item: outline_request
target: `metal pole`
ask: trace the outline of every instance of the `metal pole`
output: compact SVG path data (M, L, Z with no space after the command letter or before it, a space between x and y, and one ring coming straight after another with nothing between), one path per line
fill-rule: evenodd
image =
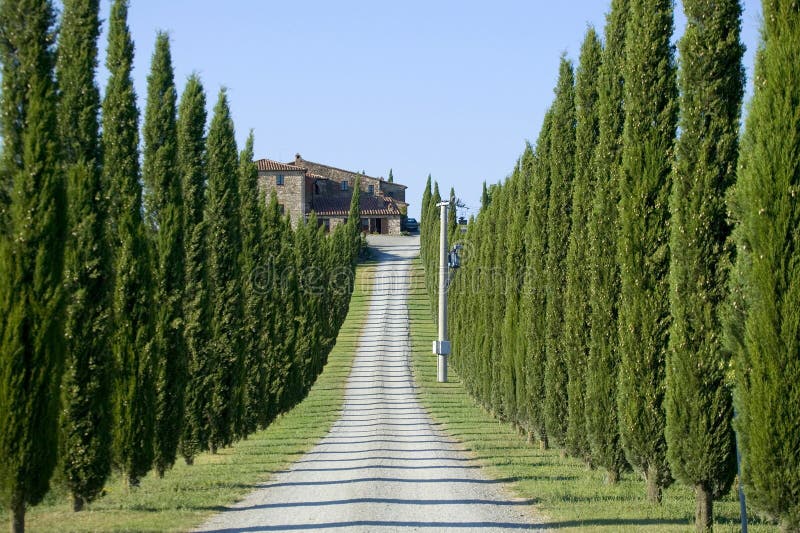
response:
M450 202L442 202L438 205L440 209L440 254L439 277L439 298L438 321L438 340L434 342L433 351L438 355L437 368L437 381L441 383L447 382L447 358L450 352L450 344L447 337L447 284L448 264L447 257L448 253L447 234L447 209Z

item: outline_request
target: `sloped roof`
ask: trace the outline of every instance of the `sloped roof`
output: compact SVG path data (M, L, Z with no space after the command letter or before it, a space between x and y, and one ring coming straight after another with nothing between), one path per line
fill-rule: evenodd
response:
M400 188L407 189L408 187L399 183L393 182L389 182L381 178L376 177L348 170L333 166L302 159L297 153L298 158L286 164L298 168L303 168L297 163L308 163L312 165L346 173L356 177L366 178L395 186Z
M284 164L279 162L267 159L260 159L255 162L259 171L305 171L306 169L293 165Z
M392 200L380 197L364 196L359 197L359 208L361 216L380 215L399 216L401 213L397 206ZM312 199L312 210L319 216L348 216L350 207L350 199L342 197L338 198L316 197Z

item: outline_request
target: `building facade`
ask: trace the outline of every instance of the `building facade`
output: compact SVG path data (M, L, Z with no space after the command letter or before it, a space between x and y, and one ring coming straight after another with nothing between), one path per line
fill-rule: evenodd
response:
M401 222L407 211L405 196L406 186L363 174L305 160L298 153L294 161L283 163L263 158L256 162L259 175L259 183L268 195L274 190L283 212L289 215L294 226L314 211L321 226L329 230L347 221L353 189L358 180L360 191L360 227L366 233L401 234Z

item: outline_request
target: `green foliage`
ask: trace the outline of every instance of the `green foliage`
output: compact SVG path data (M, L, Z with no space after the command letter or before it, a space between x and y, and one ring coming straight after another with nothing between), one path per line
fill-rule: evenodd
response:
M588 222L595 183L592 159L598 135L597 80L602 54L602 46L595 30L589 27L584 39L576 78L575 97L576 118L575 171L572 200L571 227L566 262L566 293L564 299L564 355L567 365L568 382L567 387L568 409L566 440L567 451L572 455L590 461L590 456L585 421L585 370L589 347L590 318L589 297L585 285L591 273L588 267L589 247Z
M207 164L208 186L206 213L208 228L208 274L211 309L211 340L209 349L210 371L209 378L212 384L209 437L211 451L215 452L217 448L230 445L236 438L242 414L244 368L242 354L243 350L242 337L243 311L240 257L242 249L237 150L226 92L223 88L219 94L207 138Z
M566 436L568 407L567 396L567 371L564 332L564 288L566 281L566 258L570 232L570 215L572 200L572 185L575 169L575 99L572 63L562 56L552 110L549 157L550 188L547 221L547 236L548 244L546 262L546 300L545 313L546 329L545 344L546 350L544 415L548 436L561 446Z
M673 7L671 1L646 2L642 0L631 0L626 44L625 81L625 122L619 210L621 231L618 245L621 285L619 309L619 344L621 356L618 396L619 423L623 446L628 461L646 476L649 500L660 501L661 488L672 482L666 457L664 396L665 390L665 366L670 318L668 295L669 245L669 200L671 164L676 125L677 101L673 48L670 42L673 24Z
M142 215L142 189L140 185L136 98L131 77L133 46L127 24L127 1L118 0L112 5L106 63L110 74L103 104L102 135L105 176L112 204L110 212L111 239L114 250L115 283L113 301L115 328L113 347L115 362L115 375L113 409L114 423L113 445L115 461L131 485L137 485L140 478L150 470L153 458L155 393L153 383L153 275L152 254Z
M155 240L156 262L155 276L157 309L154 348L156 403L154 437L154 465L159 478L174 465L184 417L184 392L187 380L186 353L184 334L184 300L183 291L185 287L183 199L177 147L176 95L168 36L164 33L158 33L148 81L148 94L144 125L144 152L143 176L148 192L148 217L153 225L151 229Z
M390 168L389 174L388 176L388 180L386 180L390 183L393 183L394 181L392 169Z
M696 526L701 530L712 526L712 501L728 493L736 471L735 439L731 423L733 413L731 390L726 380L730 359L722 344L721 312L727 293L729 267L733 252L729 238L731 230L726 214L725 193L734 182L738 150L738 131L744 78L741 61L744 50L739 38L742 9L739 0L722 1L711 4L697 0L683 0L689 23L680 44L681 88L680 138L677 142L670 207L670 308L672 318L666 369L666 423L667 457L674 476L695 489L698 500Z
M800 65L797 61L800 50L800 6L796 1L771 0L764 2L762 42L757 54L753 96L742 141L738 180L731 198L731 209L738 224L734 234L737 247L736 267L732 277L733 290L729 345L733 348L736 360L736 386L735 403L738 409L736 425L743 455L743 477L749 502L763 512L779 520L785 532L800 530L800 433L796 429L800 415L800 357L800 249L800 205L797 199L800 186Z
M52 4L48 0L8 1L0 3L0 60L2 64L2 93L0 123L3 139L3 169L7 174L10 197L6 222L7 235L0 237L0 409L0 500L14 511L14 526L23 527L25 505L36 505L46 493L57 458L59 387L64 362L63 337L65 297L62 281L67 220L65 187L58 140L56 83L54 79L55 55L52 44L55 16Z
M536 145L532 166L529 214L525 231L526 268L521 309L522 324L526 324L526 395L527 421L529 430L537 436L543 449L550 445L544 415L546 351L546 323L545 319L547 278L546 263L548 244L548 210L550 190L550 177L549 168L551 136L553 113L552 108L546 112Z
M252 130L239 157L239 189L241 197L242 259L242 269L244 293L244 326L243 331L244 363L246 370L244 388L244 416L241 431L243 435L251 434L259 427L266 427L269 410L269 364L266 359L268 337L262 330L273 316L265 314L266 306L265 290L258 285L260 267L266 263L264 217L263 212L268 208L259 191L257 166L253 163L254 151L254 140Z
M210 307L207 274L207 225L204 220L206 184L205 149L206 98L202 84L195 74L188 79L182 95L178 112L177 131L178 166L182 182L182 195L184 204L185 286L183 298L184 335L187 353L187 379L183 429L179 451L190 464L198 452L207 449L208 439L211 390L208 346L210 339Z
M101 99L94 77L97 64L97 41L100 29L98 0L68 0L64 5L56 70L60 93L58 121L62 146L62 157L67 179L70 235L65 254L65 287L68 294L65 322L66 351L65 370L62 387L61 436L60 450L65 480L73 496L75 509L79 511L84 502L93 501L103 488L111 466L111 413L109 409L113 363L111 348L113 265L106 229L108 205L102 178L98 113Z
M616 483L625 464L620 441L616 407L617 373L619 359L618 326L619 268L617 262L617 244L619 229L618 210L624 116L623 101L624 93L625 31L628 13L628 0L613 0L605 31L605 46L598 75L598 137L592 163L596 181L588 224L589 255L588 253L590 328L589 353L586 372L585 420L587 437L590 446L592 463L606 469L608 482Z

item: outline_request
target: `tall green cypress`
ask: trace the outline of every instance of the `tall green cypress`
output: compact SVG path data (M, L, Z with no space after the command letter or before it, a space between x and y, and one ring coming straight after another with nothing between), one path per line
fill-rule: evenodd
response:
M174 464L182 429L184 410L184 391L186 384L186 355L183 314L183 291L185 287L182 184L178 164L176 114L176 95L168 36L164 33L158 33L148 81L148 93L143 132L144 136L143 176L147 191L147 215L151 222L156 245L156 271L157 301L155 341L154 346L156 399L154 445L154 465L159 478Z
M426 283L428 290L430 310L434 321L438 320L438 289L439 241L441 208L436 206L443 201L439 189L438 182L434 181L434 185L429 208L428 226L425 230L427 236L426 241Z
M64 6L56 72L60 88L59 127L63 150L62 155L67 178L70 234L65 256L65 284L68 294L66 321L66 363L62 390L63 404L61 417L64 476L73 498L73 509L80 512L84 503L93 500L103 488L111 467L111 413L109 409L113 363L110 338L111 330L112 260L106 227L108 210L106 192L102 179L98 113L101 99L94 77L97 64L97 44L100 28L98 0L67 0Z
M260 266L258 285L264 296L265 316L268 320L262 330L265 337L265 355L263 360L268 388L264 392L268 408L264 414L263 425L267 424L277 415L279 404L279 396L276 391L280 389L281 369L281 362L285 354L284 345L286 334L284 323L287 318L287 310L283 304L284 300L280 284L281 278L286 268L283 260L284 254L283 230L280 212L276 194L273 189L266 207L262 212L265 263ZM348 259L352 251L347 224L336 227L336 233L343 236L340 249Z
M243 307L242 301L240 257L241 251L240 206L238 179L238 160L233 126L226 92L223 88L219 95L207 137L207 157L208 191L206 210L208 226L208 273L211 307L212 336L209 353L212 388L209 435L211 451L215 453L219 447L230 445L234 440L242 412L243 376L242 343Z
M266 259L263 248L264 229L262 212L266 209L265 201L260 198L257 168L253 161L254 154L252 130L239 157L239 188L241 200L242 262L244 294L244 335L243 344L244 350L245 382L244 399L245 403L244 434L252 433L265 422L264 416L268 411L268 396L263 393L268 389L267 367L263 361L266 350L262 329L270 327L263 303L264 288L257 286L259 268L264 264Z
M742 140L738 180L731 198L731 205L737 224L734 234L737 247L736 267L733 274L734 304L743 303L732 316L731 331L738 334L730 340L736 356L736 426L742 453L742 473L749 504L779 520L784 531L800 530L800 434L797 423L800 418L800 310L800 204L797 197L800 190L800 65L800 4L795 0L767 0L763 4L762 44L757 52L753 95Z
M526 405L529 430L537 436L543 449L550 445L544 416L546 345L545 341L546 275L548 204L549 206L550 180L548 166L550 146L550 136L553 111L547 110L537 141L532 167L532 177L529 205L529 215L525 230L526 268L521 309L522 322L525 326L526 336Z
M210 310L206 260L206 238L207 228L204 217L206 185L205 148L206 99L203 87L197 74L188 79L180 100L177 127L178 169L181 175L184 210L183 236L185 252L184 329L187 363L187 382L184 401L184 421L180 447L181 453L188 464L192 464L194 455L208 447L208 416L210 405L210 394L208 345L210 338Z
M520 388L520 383L524 383L524 377L521 373L522 367L520 363L521 355L518 344L517 330L519 329L519 296L521 291L525 264L524 237L524 224L527 217L528 206L527 198L528 184L524 182L524 176L522 168L524 155L517 162L513 173L505 186L510 188L509 193L514 204L510 210L506 253L497 260L502 263L506 296L501 336L502 342L502 355L503 397L504 415L517 427L519 423L519 408L524 390Z
M646 476L648 500L660 502L661 488L672 482L666 458L664 393L665 389L665 365L670 317L668 290L669 252L669 201L671 165L677 118L677 95L673 48L670 42L673 26L673 5L671 0L631 0L626 45L625 84L625 118L622 169L620 184L620 237L618 246L621 286L619 309L619 337L621 358L618 395L618 407L621 438L628 461Z
M66 197L57 131L56 86L54 79L55 56L53 47L54 13L52 4L46 0L7 0L0 4L0 60L2 64L2 96L0 102L0 124L3 140L2 166L10 183L10 204L6 223L8 234L0 237L0 414L0 496L12 513L12 531L24 531L25 505L36 505L45 495L57 458L58 392L63 366L63 329L64 293L62 285L66 220Z
M427 255L426 244L428 236L425 230L428 219L430 216L430 206L432 194L432 189L431 176L429 173L422 196L421 205L421 215L419 223L420 231L420 255L424 266L427 265Z
M676 478L694 488L697 501L695 521L698 531L710 530L713 523L712 503L729 491L736 472L735 439L731 423L733 412L730 385L726 380L730 359L722 344L721 312L727 293L732 250L725 198L726 191L734 183L738 149L738 132L744 80L740 31L742 9L739 0L728 0L709 4L701 0L683 0L688 23L680 44L680 137L677 143L670 206L670 308L672 316L666 371L666 423L667 455L671 469Z
M548 245L546 263L546 339L545 394L545 419L548 436L561 446L566 435L568 412L567 391L567 369L565 357L564 324L564 286L566 282L566 259L570 230L570 214L575 163L575 103L573 70L571 62L562 56L552 111L551 136L549 159L550 185L547 231Z
M593 166L596 182L588 227L589 255L588 253L590 326L589 353L586 371L586 392L585 401L586 433L590 446L592 463L606 469L608 483L616 483L625 464L625 460L620 441L616 406L617 372L619 358L617 321L619 289L619 271L617 255L619 185L624 121L623 99L624 91L625 30L628 13L628 0L613 0L605 29L605 46L598 75L598 138L593 160Z
M447 222L448 238L449 243L452 247L458 227L457 222L457 200L453 186L451 188L449 198L450 205L448 207L448 218Z
M127 0L118 0L112 5L106 63L110 73L103 103L102 125L103 129L104 172L111 200L110 220L115 266L114 308L115 330L112 343L115 360L115 378L113 407L115 460L129 486L137 486L140 478L150 470L153 459L153 450L155 395L153 384L153 288L151 252L142 214L142 191L140 180L138 141L138 113L132 79L133 45L127 23Z
M568 422L566 436L566 446L569 453L588 462L590 458L585 419L585 372L589 349L590 321L589 295L585 287L590 275L587 265L589 258L588 222L595 185L592 158L598 137L597 80L602 54L602 46L595 30L590 27L587 31L582 47L576 79L575 100L576 118L575 173L572 201L571 226L566 262L566 291L564 303L564 342L568 379L567 389L568 405Z
M389 183L393 183L394 181L392 169L390 167L390 170L388 176L388 180L387 180Z

